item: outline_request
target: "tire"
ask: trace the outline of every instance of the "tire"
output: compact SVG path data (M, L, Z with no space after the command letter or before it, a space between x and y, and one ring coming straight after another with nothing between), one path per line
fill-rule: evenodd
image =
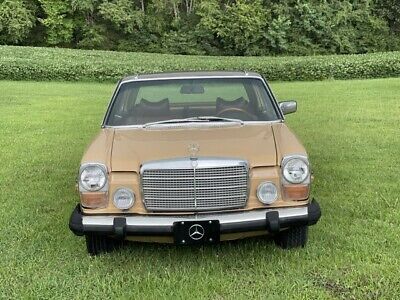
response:
M110 252L119 247L123 244L123 241L117 240L106 236L94 234L87 234L86 236L85 234L86 244L87 250L89 254L93 256L98 255L102 253Z
M299 226L297 227L292 227L279 233L275 236L275 241L276 245L284 249L289 249L294 248L303 247L306 245L308 238L308 226Z

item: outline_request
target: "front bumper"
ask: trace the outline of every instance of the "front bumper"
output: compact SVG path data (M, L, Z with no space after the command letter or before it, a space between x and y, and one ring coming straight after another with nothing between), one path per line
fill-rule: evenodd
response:
M114 236L122 238L126 236L171 236L173 233L173 225L175 222L190 221L197 221L218 220L220 224L220 234L237 233L262 230L266 230L271 233L275 233L281 230L292 226L307 225L313 225L317 223L321 216L321 211L318 201L314 200L305 206L281 208L260 209L251 211L231 212L209 213L179 216L129 215L123 215L119 216L115 215L83 215L78 204L70 217L69 227L72 232L79 236L90 233L95 233Z

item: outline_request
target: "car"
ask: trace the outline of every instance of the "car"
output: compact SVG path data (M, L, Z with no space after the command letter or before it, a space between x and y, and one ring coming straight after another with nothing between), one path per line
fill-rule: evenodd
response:
M317 223L321 215L320 205L310 194L313 177L309 158L303 145L286 124L284 115L297 111L297 101L284 101L278 103L265 79L259 74L252 72L213 71L209 72L185 72L146 74L126 77L119 81L106 112L100 131L88 147L81 161L77 181L80 201L72 212L69 223L70 230L78 236L85 236L88 254L95 255L114 249L127 241L174 243L178 245L210 244L253 236L270 235L278 246L284 248L305 247L308 237L308 227Z

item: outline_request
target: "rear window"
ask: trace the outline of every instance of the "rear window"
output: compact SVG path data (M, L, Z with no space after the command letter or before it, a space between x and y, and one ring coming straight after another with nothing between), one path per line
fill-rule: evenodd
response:
M262 81L258 79L244 78L227 79L223 78L205 78L200 79L177 79L138 81L123 83L120 87L108 114L107 126L139 125L154 122L167 120L209 116L227 118L239 119L243 121L269 121L279 119L275 108Z

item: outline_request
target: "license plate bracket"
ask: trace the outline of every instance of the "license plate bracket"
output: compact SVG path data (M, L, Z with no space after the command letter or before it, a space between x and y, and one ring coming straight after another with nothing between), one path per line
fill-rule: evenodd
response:
M174 222L173 226L174 240L175 243L181 245L212 244L220 242L220 225L218 220L208 220L206 221L184 221Z

